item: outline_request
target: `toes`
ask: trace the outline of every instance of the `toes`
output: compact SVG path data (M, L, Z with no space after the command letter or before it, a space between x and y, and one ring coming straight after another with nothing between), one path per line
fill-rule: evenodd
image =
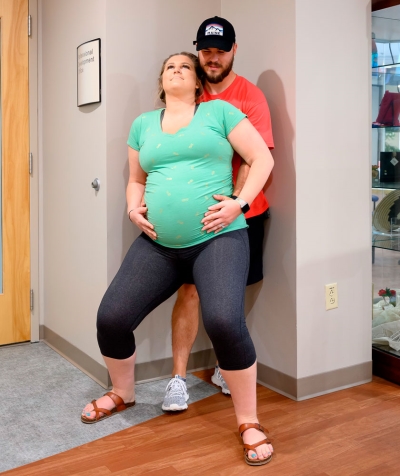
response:
M82 414L83 417L87 419L94 419L95 417L95 412L87 412L83 411Z
M247 457L251 460L258 460L262 461L268 459L273 454L273 449L272 445L268 443L260 444L254 449L247 450ZM243 442L249 445L254 445L256 441L260 442L260 438L261 434L265 439L265 434L255 429L249 428L243 438Z
M270 457L273 451L272 445L266 444L263 445L256 448L256 451L250 450L248 453L248 457L251 459L255 459L264 460Z
M87 404L82 411L82 416L86 418L87 419L94 419L95 417L95 413L93 410L93 405L91 404Z
M93 410L93 405L91 404L87 404L89 405L86 405L82 411L82 415L83 414L87 415L85 414L92 412Z

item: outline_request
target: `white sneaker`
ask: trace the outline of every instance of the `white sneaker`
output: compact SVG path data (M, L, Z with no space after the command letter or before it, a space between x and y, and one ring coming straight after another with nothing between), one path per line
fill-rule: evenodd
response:
M215 371L212 377L211 378L212 383L220 387L221 387L222 391L223 394L230 395L231 393L225 381L220 372L219 367L220 366L215 366Z
M166 392L162 406L162 410L167 411L177 411L186 410L188 407L187 403L186 403L189 398L185 381L176 374L175 377L170 380L166 388Z

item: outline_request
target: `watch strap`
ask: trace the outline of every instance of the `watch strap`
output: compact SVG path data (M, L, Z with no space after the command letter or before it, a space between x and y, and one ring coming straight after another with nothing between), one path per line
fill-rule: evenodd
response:
M231 199L232 198L239 203L243 214L246 214L250 209L250 207L248 203L244 200L239 197L232 195Z

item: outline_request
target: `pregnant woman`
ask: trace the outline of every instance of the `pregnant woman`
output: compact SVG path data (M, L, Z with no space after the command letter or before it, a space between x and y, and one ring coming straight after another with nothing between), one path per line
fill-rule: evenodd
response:
M223 376L230 388L240 434L243 438L245 461L251 465L265 464L271 459L273 450L263 428L258 422L256 410L256 353L244 318L244 296L249 263L248 237L243 213L263 187L273 167L273 159L264 141L243 114L230 104L219 100L196 104L202 90L197 57L189 53L173 54L163 62L159 81L160 97L166 104L166 108L142 114L133 122L128 141L130 175L126 193L128 218L143 232L131 246L118 272L105 294L99 308L97 319L98 342L113 384L112 391L86 406L81 415L83 423L94 423L135 405L134 372L136 353L134 330L151 311L175 293L188 278L193 280L199 293L204 326L213 344ZM232 200L232 160L233 148L251 165L248 177L239 198Z

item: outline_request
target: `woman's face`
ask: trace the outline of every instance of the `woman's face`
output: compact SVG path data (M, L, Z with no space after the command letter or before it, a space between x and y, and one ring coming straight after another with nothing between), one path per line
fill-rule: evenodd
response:
M170 58L165 65L162 80L163 88L166 94L187 93L192 92L194 96L197 86L197 78L194 65L189 57L182 55L177 55Z

